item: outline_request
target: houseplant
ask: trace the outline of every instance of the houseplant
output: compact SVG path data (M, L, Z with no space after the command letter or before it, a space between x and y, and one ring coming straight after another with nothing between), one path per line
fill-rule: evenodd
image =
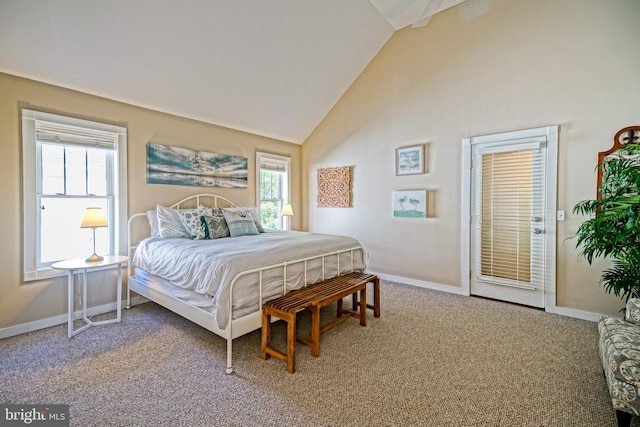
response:
M629 144L617 150L616 155L597 165L602 172L602 182L599 189L600 199L580 201L573 209L574 214L590 215L590 218L581 224L576 233L577 241L576 246L582 248L580 253L590 265L596 257L608 258L613 261L613 265L601 274L601 283L607 293L612 293L625 301L632 297L640 297L640 144Z

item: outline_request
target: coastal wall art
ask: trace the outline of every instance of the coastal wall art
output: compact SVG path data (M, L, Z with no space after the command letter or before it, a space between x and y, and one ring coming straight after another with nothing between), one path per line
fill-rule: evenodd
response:
M248 188L248 159L244 157L227 155L193 150L177 147L147 143L147 183L162 184L217 187L236 188Z
M402 190L393 192L393 217L414 218L426 218L427 208L427 190Z
M425 144L419 144L411 146L396 148L396 176L404 175L424 174L426 170L425 165Z

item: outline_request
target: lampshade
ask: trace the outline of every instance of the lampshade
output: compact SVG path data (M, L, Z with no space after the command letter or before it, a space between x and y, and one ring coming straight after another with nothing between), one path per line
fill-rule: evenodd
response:
M293 212L292 205L290 204L284 204L283 207L281 214L283 216L293 216Z
M85 211L82 220L80 228L86 228L107 227L108 225L101 207L88 207Z

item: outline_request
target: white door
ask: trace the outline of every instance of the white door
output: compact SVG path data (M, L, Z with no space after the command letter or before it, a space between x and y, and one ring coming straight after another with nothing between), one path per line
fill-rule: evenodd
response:
M545 307L547 294L555 295L555 258L555 158L556 142L551 143L552 153L549 153L550 144L548 132L521 131L466 139L470 146L470 189L469 278L470 294L537 307Z

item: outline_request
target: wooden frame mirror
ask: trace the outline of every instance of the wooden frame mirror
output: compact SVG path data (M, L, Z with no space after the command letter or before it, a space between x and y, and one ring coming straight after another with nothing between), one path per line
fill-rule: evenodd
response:
M628 126L618 131L615 135L613 145L609 150L598 153L597 183L597 199L601 199L600 191L600 187L602 183L603 175L602 177L603 171L602 165L608 156L615 155L615 152L624 146L630 143L640 143L640 126Z

